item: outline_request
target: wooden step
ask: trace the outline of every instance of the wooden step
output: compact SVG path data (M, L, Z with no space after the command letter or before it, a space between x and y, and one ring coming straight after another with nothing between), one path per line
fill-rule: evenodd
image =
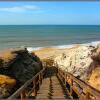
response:
M49 98L54 99L58 99L65 100L66 98L66 96L64 92L62 91L64 91L57 77L56 76L52 76L52 77L45 78L43 81L41 86L40 87L39 91L37 93L36 99L44 99L42 100L47 99L51 99Z

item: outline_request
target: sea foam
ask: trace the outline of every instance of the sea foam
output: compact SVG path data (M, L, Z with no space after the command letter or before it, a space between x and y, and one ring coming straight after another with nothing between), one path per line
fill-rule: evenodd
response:
M75 45L76 45L78 44L70 44L66 45L60 45L47 47L34 47L36 48L32 47L27 47L27 49L30 53L34 51L43 49L44 48L52 48L63 49L75 47ZM100 44L100 41L92 41L94 42L84 43L78 45L86 46L94 46L95 47Z

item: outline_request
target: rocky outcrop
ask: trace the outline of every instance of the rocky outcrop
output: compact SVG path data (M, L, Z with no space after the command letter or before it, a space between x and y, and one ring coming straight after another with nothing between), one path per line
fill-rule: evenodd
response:
M99 89L100 83L100 46L95 47L89 46L78 46L68 49L62 53L61 53L54 58L54 65L57 66L62 69L66 71L67 72L69 72L78 78L79 78L86 82L95 88L100 91L100 87Z
M86 78L86 73L89 67L93 60L91 58L91 48L84 46L79 46L77 47L76 47L66 50L67 51L63 53L56 57L55 58L54 60L55 64L56 65L66 71L71 73L72 74L77 77L80 77L82 79Z
M38 57L34 54L29 54L28 51L15 51L17 52L13 52L17 54L17 57L15 58L17 58L10 66L8 70L9 70L9 75L17 79L21 85L22 84L24 83L31 78L38 72L42 69L42 65Z
M15 51L10 51L9 55L10 53L10 55L11 56L7 57L6 58L9 58L5 60L5 59L5 57L1 57L0 62L0 73L1 75L5 75L11 77L16 80L17 86L17 88L24 84L26 81L30 79L37 73L42 69L42 64L39 58L33 53L31 54L27 52L29 51L25 50L13 50ZM2 86L1 84L0 90L0 94L2 90L3 89L4 89L5 93L3 92L2 96L3 95L5 98L4 94L6 94L6 93L5 89L9 90L8 89L7 87L11 87L10 86L10 82L6 88L5 86L3 87ZM9 92L10 92L13 90L10 88ZM13 87L16 89L16 86ZM3 81L3 76L2 79ZM1 87L3 88L2 89L1 88Z

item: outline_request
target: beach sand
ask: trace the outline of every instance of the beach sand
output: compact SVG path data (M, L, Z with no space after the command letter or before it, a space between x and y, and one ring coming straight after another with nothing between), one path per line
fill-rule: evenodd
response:
M34 53L39 57L41 58L39 59L43 59L48 58L53 56L57 56L62 53L65 52L70 51L72 49L79 47L81 45L74 45L73 47L69 48L59 48L53 47L55 48L42 48L38 50L33 50Z
M39 57L41 58L39 59L43 59L53 56L58 53L59 49L53 48L43 48L43 49L32 51Z
M0 51L0 58L4 60L6 62L7 62L15 57L16 56L11 54L12 51L10 50L2 50L4 51Z

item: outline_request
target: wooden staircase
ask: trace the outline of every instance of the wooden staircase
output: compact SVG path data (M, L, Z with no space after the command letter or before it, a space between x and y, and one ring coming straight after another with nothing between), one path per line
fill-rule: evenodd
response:
M96 90L92 87L87 84L81 80L78 79L71 74L60 69L61 68L53 67L48 67L44 68L38 73L29 80L16 91L9 97L8 96L7 100L12 100L17 99L26 100L31 99L29 100L36 99L36 100L39 99L43 100L48 99L46 100L50 99L57 100L59 99L64 100L68 99L73 100L73 98L79 99L82 100L99 100L100 98L100 92ZM26 91L29 85L32 85L31 89L27 94Z
M64 88L58 78L56 74L57 74L57 70L53 67L49 67L46 72L46 74L42 84L40 87L39 91L37 93L36 99L67 99L68 97L68 95L66 93Z
M68 97L64 91L64 89L61 85L61 84L56 75L49 77L44 79L44 80L41 86L39 91L37 93L36 99L59 99L57 98L61 99L65 99L68 98Z

